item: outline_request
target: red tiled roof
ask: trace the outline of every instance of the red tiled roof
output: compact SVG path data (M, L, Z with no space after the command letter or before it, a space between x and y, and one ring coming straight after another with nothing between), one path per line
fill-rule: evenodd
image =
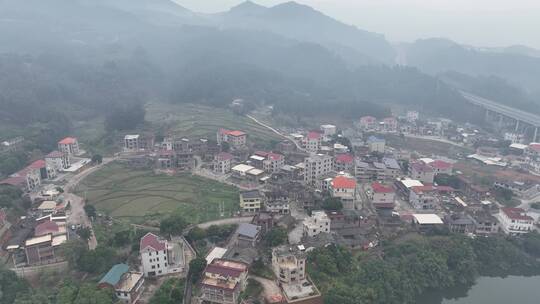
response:
M254 154L258 156L264 157L268 157L267 156L269 153L270 152L262 151L256 151Z
M529 145L529 149L531 149L535 151L535 152L539 152L540 154L540 143L532 143Z
M433 168L428 165L424 164L425 163L415 162L417 163L412 163L411 166L414 171L423 172L433 172Z
M396 118L394 117L386 117L388 118L384 118L383 120L385 123L389 123L389 122L393 123L397 122Z
M236 130L219 129L220 134L233 136L236 137L245 135L247 134L242 131Z
M375 122L376 120L376 118L372 116L363 116L365 117L361 117L360 120L362 122Z
M510 219L517 220L528 220L533 221L533 218L527 215L526 214L525 210L521 208L501 208L501 209Z
M77 140L76 138L72 137L67 137L58 142L58 144L74 144Z
M149 247L157 251L165 250L166 244L166 242L162 240L157 236L152 233L147 233L140 241L140 251L142 251L148 247Z
M432 186L415 186L411 188L414 192L418 194L424 192L428 192L437 190Z
M313 131L312 131L308 133L307 136L308 139L320 139L322 137L321 133Z
M335 188L339 188L354 189L356 186L356 181L354 178L350 178L345 176L338 176L332 180L332 187Z
M267 158L268 156L268 159L276 161L279 160L283 159L283 155L275 153L271 153L273 152L269 153L268 152Z
M39 169L44 168L46 167L46 163L45 160L36 160L27 167L29 169Z
M371 186L374 192L377 193L393 193L394 191L392 187L383 185L378 182L373 182Z
M40 236L45 235L49 233L57 232L59 231L59 227L57 223L52 221L47 221L36 226L35 229L35 236Z
M436 189L437 191L442 192L452 192L456 190L452 187L448 186L437 186Z
M220 265L217 265L212 264L208 265L205 271L205 272L214 274L218 274L222 276L229 277L239 277L242 273L244 271L238 270L240 269L231 268Z
M352 155L348 154L341 154L337 155L335 160L337 164L338 163L342 163L346 164L353 163L354 159L354 158Z
M10 177L0 181L0 184L10 185L12 186L19 187L23 186L26 182L26 177L24 176L13 176L15 177Z
M217 156L218 159L221 160L231 160L235 157L231 154L226 152L220 152Z
M430 163L429 162L429 167L430 166L433 168L441 170L446 170L452 168L452 164L441 160L436 160Z
M64 156L64 153L59 151L53 151L48 154L47 154L46 158L60 158Z

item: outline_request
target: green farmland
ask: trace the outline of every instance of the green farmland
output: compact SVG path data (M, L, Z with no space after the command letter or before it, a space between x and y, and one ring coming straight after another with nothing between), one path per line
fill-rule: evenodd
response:
M88 176L78 187L77 191L80 196L87 198L89 203L95 206L98 211L110 215L115 218L134 223L143 223L161 218L172 213L180 213L191 223L207 221L230 216L238 209L238 193L237 188L188 174L175 176L157 175L150 170L139 170L128 168L120 164L113 163ZM220 213L220 209L225 211Z

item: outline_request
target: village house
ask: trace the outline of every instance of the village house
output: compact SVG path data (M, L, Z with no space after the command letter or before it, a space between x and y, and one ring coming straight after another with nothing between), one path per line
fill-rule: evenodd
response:
M317 183L318 178L332 171L333 167L333 159L330 155L316 154L318 155L313 155L304 159L304 182L308 185L313 186Z
M337 154L335 157L334 166L334 170L338 172L346 172L353 173L354 167L354 157L350 154Z
M434 170L435 175L441 174L452 175L453 168L453 164L450 163L442 160L435 160L427 164Z
M409 176L413 179L421 181L423 183L428 183L432 184L434 181L435 172L433 168L426 164L422 162L414 162L409 165Z
M473 217L467 214L459 214L455 214L449 215L444 218L444 221L448 227L449 231L453 233L464 234L475 233L476 229L475 224Z
M526 233L528 233L533 230L534 219L528 215L523 209L519 208L501 208L499 213L497 215L502 231L506 234L514 236Z
M234 158L235 157L231 154L226 152L221 152L216 155L215 155L213 163L213 171L220 174L226 174L230 172L231 170L231 165Z
M384 139L373 136L370 136L367 140L367 145L369 149L370 152L384 153L385 151L385 141Z
M359 125L358 125L361 130L367 131L371 131L376 129L377 127L377 120L375 117L371 116L363 116L365 117L361 117L359 121Z
M238 227L235 233L236 241L236 245L240 247L254 247L258 241L261 235L261 227L248 223L241 223Z
M406 118L407 122L412 123L416 122L419 118L419 112L410 110L412 111L407 111Z
M481 211L476 212L472 214L475 226L475 234L484 235L495 234L499 232L499 222L495 216L494 216L489 212Z
M336 136L337 129L335 125L327 124L325 124L320 126L320 129L322 133L323 139L325 141L329 141L335 134Z
M204 303L231 304L237 304L240 300L240 295L247 285L248 265L244 263L240 262L222 259L215 259L205 268L200 285L201 294L199 299Z
M304 137L302 142L304 149L308 152L312 153L316 153L320 150L321 146L322 138L322 134L318 132L312 131L311 131Z
M109 288L114 290L115 294L123 303L130 304L137 302L144 288L144 277L142 272L129 271L129 266L125 264L117 264L112 267L98 283L98 288Z
M172 150L160 150L156 152L155 160L156 162L156 167L159 169L171 169L176 167L176 155L174 151Z
M58 149L59 151L69 155L77 155L80 153L79 144L77 138L73 137L67 137L58 142Z
M303 224L303 234L309 237L313 237L321 233L330 233L330 219L324 211L313 211L311 216L304 219Z
M63 171L65 169L69 168L71 165L69 154L67 154L63 152L58 151L54 151L45 156L46 167L52 168L57 172Z
M391 186L387 186L382 184L378 182L373 182L371 185L371 190L369 193L369 197L371 201L373 206L377 209L393 209L395 206L395 191Z
M413 186L410 190L409 197L409 201L413 208L417 210L432 210L436 209L439 205L439 200L437 196L437 191L436 187L430 186Z
M280 246L272 249L272 268L279 282L283 284L297 284L306 278L306 264L307 256L306 252L301 250L298 246Z
M4 141L0 143L0 152L14 152L20 149L25 141L24 137L19 136L19 137L12 138Z
M266 158L263 162L263 169L265 172L272 173L278 172L285 163L285 158L283 155L271 152L266 154Z
M398 128L398 122L396 118L394 117L386 117L388 118L384 118L382 122L382 129L387 132L393 133L397 132Z
M247 135L245 132L237 130L233 130L219 129L217 133L217 143L220 145L225 142L229 144L231 148L236 149L244 148L246 146L247 142Z
M138 134L134 134L132 135L125 135L124 140L124 151L138 151L140 146L139 143L140 135Z
M244 191L240 192L240 209L245 213L249 213L253 214L259 212L261 209L263 202L263 195L258 191L260 190L251 190L249 191Z
M343 204L343 208L349 210L355 210L356 192L356 179L352 177L343 175L339 175L332 180L331 183L330 193L332 197L339 198Z
M444 223L440 217L438 215L434 214L413 214L412 217L412 222L419 230L424 232L432 229L437 227L441 227L445 224Z
M142 268L145 277L152 277L165 275L173 273L178 273L184 270L185 264L185 241L181 238L173 239L169 241L149 232L140 239L140 253Z

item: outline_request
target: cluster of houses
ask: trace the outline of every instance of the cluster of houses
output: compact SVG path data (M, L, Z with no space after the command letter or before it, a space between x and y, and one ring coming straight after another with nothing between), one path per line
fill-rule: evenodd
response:
M44 181L52 181L58 178L61 173L73 173L79 171L91 161L85 158L80 158L81 152L77 138L73 137L67 137L58 142L58 149L49 153L42 159L34 161L29 165L23 169L11 175L7 178L0 181L1 184L11 185L25 190L29 192L35 192L40 190L41 186Z
M6 227L1 238L1 246L11 255L13 264L16 267L43 265L59 262L64 259L61 249L61 245L69 239L70 232L67 222L69 211L66 202L64 202L56 195L52 196L49 192L47 196L50 200L35 200L29 216L25 216L18 219L11 224L7 220L4 213L2 224Z

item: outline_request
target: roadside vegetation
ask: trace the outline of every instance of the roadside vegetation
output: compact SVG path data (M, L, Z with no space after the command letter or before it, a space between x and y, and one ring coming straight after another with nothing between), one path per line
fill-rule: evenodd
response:
M382 246L380 257L362 255L355 257L345 248L333 246L317 249L310 253L308 271L325 296L325 302L330 304L371 303L397 304L416 303L417 297L428 291L448 288L459 285L472 285L478 276L498 276L532 274L540 274L540 264L536 259L540 254L540 237L536 234L532 234L519 241L495 237L486 238L478 237L473 239L458 235L422 237L407 243L389 243Z

